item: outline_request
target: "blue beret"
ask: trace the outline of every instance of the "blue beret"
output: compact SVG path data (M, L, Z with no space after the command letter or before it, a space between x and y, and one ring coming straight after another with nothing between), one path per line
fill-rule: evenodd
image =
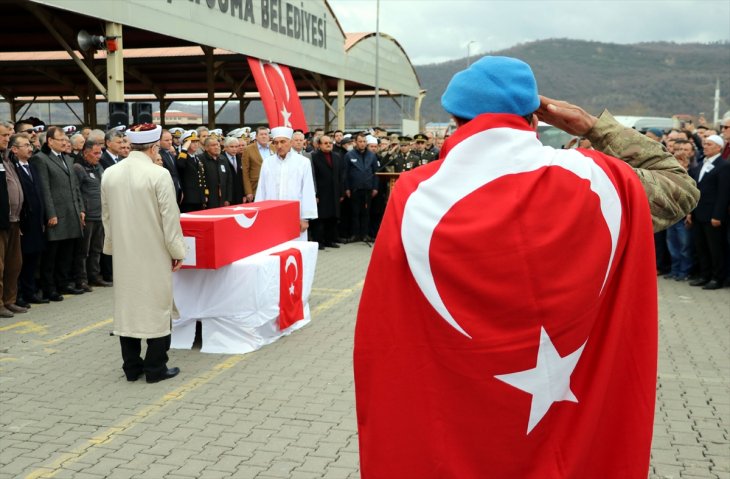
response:
M454 75L441 98L442 107L453 116L469 120L483 113L509 113L524 116L532 113L538 109L540 103L535 77L529 65L520 60L508 57L486 56L474 63L466 69Z

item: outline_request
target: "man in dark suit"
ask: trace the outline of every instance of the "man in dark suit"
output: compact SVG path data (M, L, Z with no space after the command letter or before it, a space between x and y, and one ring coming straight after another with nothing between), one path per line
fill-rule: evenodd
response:
M29 303L39 304L48 302L37 289L35 279L36 269L45 245L44 230L45 225L43 199L40 180L40 175L34 164L28 163L32 153L32 144L30 148L25 146L30 152L19 152L14 155L14 164L23 192L24 199L20 217L22 265L18 282L18 296L16 302L19 306L29 307Z
M208 208L216 208L230 205L232 197L232 173L229 162L221 157L221 148L217 136L211 135L205 139L204 145L204 150L198 158L203 164L205 171L206 183L209 189L208 204Z
M700 274L699 278L691 282L691 286L701 286L705 289L712 290L722 288L725 277L725 248L724 244L726 235L728 208L730 204L730 164L722 159L720 154L724 146L724 140L719 135L711 135L703 141L705 156L702 164L697 166L693 171L693 176L696 180L700 195L699 203L691 215L696 248L700 264Z
M234 137L225 137L224 144L224 152L220 157L226 161L231 172L232 179L231 204L239 204L243 203L244 192L243 179L242 156L239 152L241 149L239 139Z
M72 172L72 161L61 152L67 139L62 129L55 127L50 127L47 132L46 143L42 149L32 157L31 162L36 165L40 178L47 221L46 228L47 244L41 260L41 286L46 298L56 302L63 299L59 293L82 294L83 290L75 287L71 282L70 273L75 240L81 237L85 214L77 177Z
M319 250L327 247L340 248L336 241L338 236L337 229L337 222L340 216L341 204L344 198L344 192L343 188L345 172L343 160L339 154L333 151L333 139L326 135L320 138L319 150L312 152L312 160L314 171L315 190L317 199L318 217L314 222L312 234L315 240L319 242Z
M122 160L125 156L124 152L126 147L125 142L125 137L123 132L124 126L118 126L107 131L104 137L104 149L99 163L102 165L103 169L107 169ZM113 280L113 266L111 256L102 253L100 259L101 279L103 283L111 283Z
M169 172L173 181L175 187L177 202L179 206L182 198L182 188L181 184L175 159L176 159L177 154L173 146L173 136L171 132L163 128L161 135L160 142L160 154L162 159L163 165Z
M256 134L256 138L254 142L244 149L242 159L245 202L252 202L257 188L263 159L274 154L274 151L269 148L269 129L266 127L258 127Z
M359 241L373 241L369 234L369 217L372 198L378 194L378 180L375 175L378 161L376 155L367 148L366 134L358 133L355 139L356 146L346 154L344 160L347 169L345 177L345 194L351 201L352 224L350 242Z
M123 145L124 133L116 128L112 128L105 133L105 149L100 160L100 163L105 170L122 160L121 156Z

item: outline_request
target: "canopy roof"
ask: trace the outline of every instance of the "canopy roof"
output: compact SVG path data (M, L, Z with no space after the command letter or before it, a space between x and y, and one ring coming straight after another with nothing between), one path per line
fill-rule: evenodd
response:
M93 35L103 35L107 21L123 24L124 71L125 94L165 98L171 95L194 97L209 91L205 51L213 52L213 88L216 96L235 93L241 97L256 93L256 88L246 61L248 56L290 65L298 90L302 93L318 91L326 96L337 89L337 79L344 79L347 91L372 91L375 84L375 33L345 35L326 0L319 0L291 3L279 0L0 0L0 9L3 13L3 27L0 31L0 93L5 99L62 97L66 100L86 97L97 90L50 32L54 29L71 48L78 50L76 35L83 29ZM379 87L389 94L417 97L421 91L417 76L406 53L393 37L380 34ZM92 55L87 52L84 61L98 78L105 84L106 52L100 51Z

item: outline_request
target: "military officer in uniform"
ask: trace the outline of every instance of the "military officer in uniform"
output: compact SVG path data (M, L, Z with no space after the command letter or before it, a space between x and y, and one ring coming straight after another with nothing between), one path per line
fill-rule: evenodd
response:
M207 207L209 192L207 184L204 164L195 156L199 148L200 141L195 130L189 130L181 138L181 150L176 160L183 192L180 207L180 212L187 212L200 210Z
M182 136L186 131L182 128L178 127L174 127L169 129L169 131L172 135L172 147L175 150L175 154L179 154L181 149L181 140Z
M408 158L411 148L412 138L407 136L398 136L399 149L395 162L395 171L397 172L410 171L414 166L408 162L407 158Z
M437 155L432 151L426 149L426 144L428 139L426 135L421 133L419 133L414 136L415 145L406 158L406 163L412 169L426 164L437 159Z

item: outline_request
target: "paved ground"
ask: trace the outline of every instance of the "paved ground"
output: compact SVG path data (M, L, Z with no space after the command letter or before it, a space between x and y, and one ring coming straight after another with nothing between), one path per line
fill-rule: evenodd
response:
M355 314L370 250L365 244L354 244L320 253L312 300L313 320L309 326L257 352L241 356L209 355L196 351L171 351L171 364L182 368L180 377L152 385L126 382L120 367L118 338L110 337L111 290L103 288L56 304L34 306L30 313L0 321L0 479L9 478L257 478L359 478L351 360L352 338ZM730 478L730 289L709 292L660 278L660 372L651 478Z

